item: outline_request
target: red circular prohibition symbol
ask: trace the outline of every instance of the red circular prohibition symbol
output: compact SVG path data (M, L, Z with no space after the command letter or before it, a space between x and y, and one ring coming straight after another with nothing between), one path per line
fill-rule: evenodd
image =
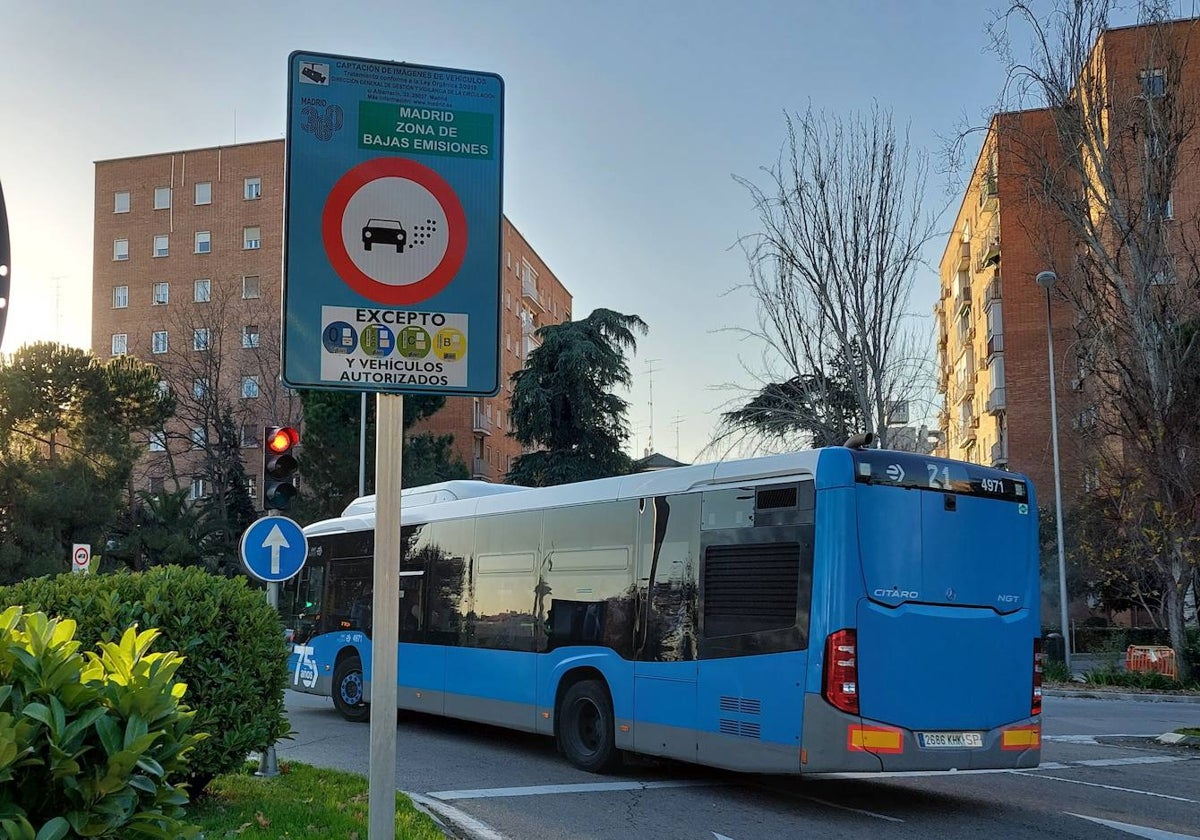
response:
M457 196L448 183L434 170L409 159L385 157L366 161L350 169L335 184L326 201L322 216L322 237L326 253L334 270L355 291L375 302L387 304L414 304L430 298L442 291L456 275L464 259L468 239L465 213ZM425 279L406 285L391 285L377 281L358 268L349 256L341 231L343 215L350 201L359 189L370 182L385 177L398 177L413 181L428 190L440 204L446 215L448 232L448 245L442 260Z

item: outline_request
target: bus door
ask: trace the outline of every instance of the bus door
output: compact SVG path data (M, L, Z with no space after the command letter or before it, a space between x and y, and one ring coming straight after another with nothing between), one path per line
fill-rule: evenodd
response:
M642 753L668 756L694 762L697 758L696 719L696 577L699 560L700 498L698 494L646 498L640 508L638 573L639 613L635 629L634 750Z
M882 451L856 454L859 542L866 597L859 601L857 652L861 716L921 731L990 729L1030 716L1034 639L1039 635L1036 538L1038 518L1026 482L1019 476L974 465Z
M815 501L814 482L810 479L703 493L699 595L700 632L697 689L698 752L701 763L754 772L797 772L800 768L800 744L808 654L809 612L811 603Z
M399 567L399 652L397 705L401 708L441 714L443 710L443 700L445 685L445 647L425 645L428 620L427 578L423 563L404 562Z

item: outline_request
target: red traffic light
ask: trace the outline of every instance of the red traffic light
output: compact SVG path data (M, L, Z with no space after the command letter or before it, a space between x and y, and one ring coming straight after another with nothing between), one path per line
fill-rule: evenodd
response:
M299 443L299 435L297 429L290 427L275 427L270 430L265 443L267 449L272 453L281 454L286 452Z

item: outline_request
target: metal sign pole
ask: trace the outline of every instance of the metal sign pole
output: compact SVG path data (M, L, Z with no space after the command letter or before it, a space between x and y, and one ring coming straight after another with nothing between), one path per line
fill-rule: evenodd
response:
M401 480L403 433L403 395L379 393L377 397L376 430L376 504L373 608L370 698L369 808L368 835L372 840L395 840L396 699L397 694L399 609L399 569L401 550Z
M274 743L271 743L261 756L258 770L255 775L262 777L271 778L279 775L277 756ZM267 604L278 612L280 585L278 581L267 582L266 597ZM278 511L268 511L268 515L278 515Z

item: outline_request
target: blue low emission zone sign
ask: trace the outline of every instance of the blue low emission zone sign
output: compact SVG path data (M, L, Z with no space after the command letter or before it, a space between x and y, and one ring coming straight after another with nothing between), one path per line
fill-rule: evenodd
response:
M284 270L283 380L290 386L377 392L491 395L500 389L499 353L503 81L495 74L296 51L289 59Z

